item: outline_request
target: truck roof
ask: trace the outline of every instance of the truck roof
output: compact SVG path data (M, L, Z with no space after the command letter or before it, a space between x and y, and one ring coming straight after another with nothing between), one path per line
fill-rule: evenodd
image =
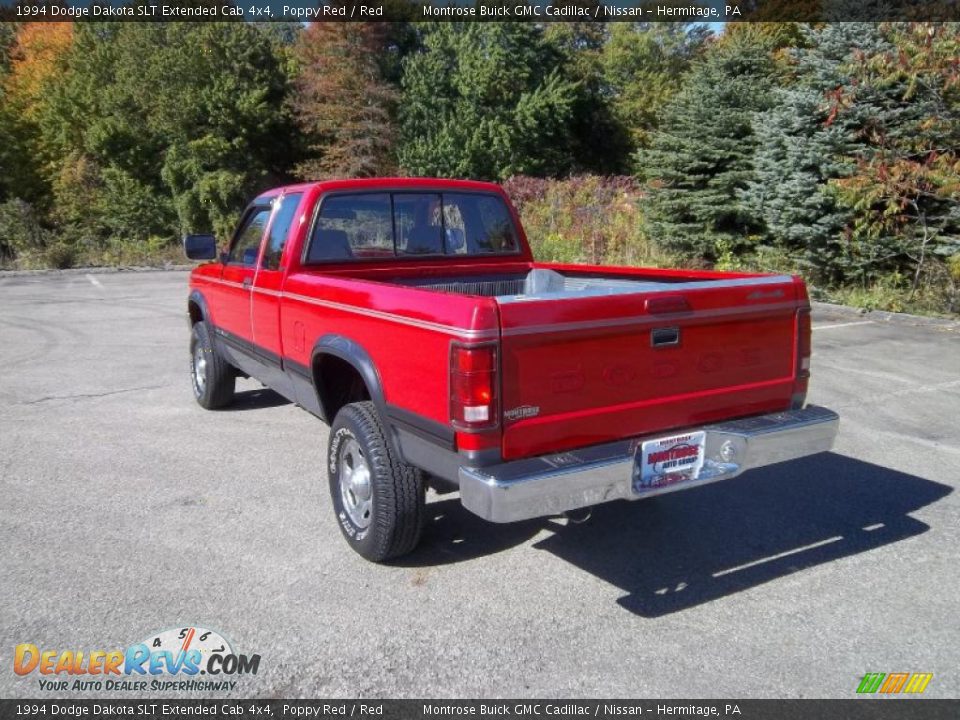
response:
M412 188L476 191L501 193L502 189L495 183L471 180L415 177L375 177L377 178L339 179L309 182L276 187L266 191L257 196L256 201L268 200L284 192L303 192L318 187L321 191L340 190L366 190Z

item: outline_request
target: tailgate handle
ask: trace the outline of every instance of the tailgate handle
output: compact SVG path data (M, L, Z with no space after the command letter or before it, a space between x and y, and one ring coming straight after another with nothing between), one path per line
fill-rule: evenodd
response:
M679 327L670 327L666 328L659 328L651 330L651 347L660 347L675 346L679 344L680 340L680 331Z

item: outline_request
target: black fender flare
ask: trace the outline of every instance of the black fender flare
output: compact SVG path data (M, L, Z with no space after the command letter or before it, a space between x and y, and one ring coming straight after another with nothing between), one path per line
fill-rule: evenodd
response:
M393 451L402 460L403 456L396 434L394 424L389 417L381 380L375 364L367 351L356 341L339 334L326 334L319 338L312 349L310 368L311 378L320 408L328 425L332 425L334 418L328 416L321 398L315 372L318 358L323 355L334 356L352 366L358 373L365 384L371 399L379 414Z
M197 289L193 289L188 296L188 321L192 327L193 321L190 310L191 305L196 305L201 315L202 319L212 323L212 321L207 302L202 292Z

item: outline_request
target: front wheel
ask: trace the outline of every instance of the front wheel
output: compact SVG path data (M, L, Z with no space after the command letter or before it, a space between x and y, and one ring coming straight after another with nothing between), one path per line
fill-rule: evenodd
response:
M233 367L219 354L213 344L209 326L204 320L193 324L190 344L192 389L197 402L206 409L217 409L228 405L233 399L235 388L235 375Z
M332 503L342 533L350 546L365 559L378 562L410 553L419 541L424 519L425 495L422 471L401 461L393 453L374 405L370 402L357 402L344 406L337 415L331 429L328 447L328 476Z

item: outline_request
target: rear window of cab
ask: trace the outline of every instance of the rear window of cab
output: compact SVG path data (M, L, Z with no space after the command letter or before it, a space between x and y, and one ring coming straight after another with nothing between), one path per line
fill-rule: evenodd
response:
M517 254L520 250L517 230L505 202L498 194L414 191L410 192L386 192L338 193L324 197L314 222L304 259L307 264L317 263L371 260L398 257L438 256L469 256Z

